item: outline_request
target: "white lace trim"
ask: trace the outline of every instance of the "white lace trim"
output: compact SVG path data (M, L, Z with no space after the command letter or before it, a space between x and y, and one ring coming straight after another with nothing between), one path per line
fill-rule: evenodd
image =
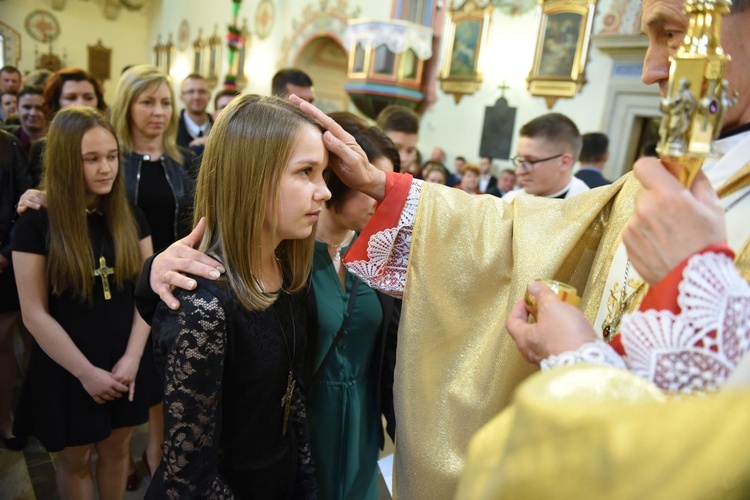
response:
M623 345L627 353L627 362L631 371L651 381L665 391L679 393L689 393L697 391L715 390L721 387L750 347L750 287L739 275L731 259L723 254L707 253L693 256L684 270L677 301L681 311L676 315L668 311L638 311L623 318L621 334Z
M421 192L422 181L413 179L404 208L399 219L398 226L380 231L371 236L368 242L367 253L367 260L355 261L347 264L348 269L371 287L398 298L402 298L404 289L412 235L416 212Z
M601 340L596 341L586 343L574 351L567 351L557 355L553 355L541 361L540 365L542 370L546 371L554 368L581 363L588 363L602 365L607 365L622 369L628 369L622 357L612 348Z

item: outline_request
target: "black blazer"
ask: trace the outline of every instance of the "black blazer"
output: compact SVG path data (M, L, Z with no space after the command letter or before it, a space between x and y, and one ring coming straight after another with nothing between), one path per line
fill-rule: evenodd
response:
M611 184L611 181L605 179L599 170L584 169L586 170L580 170L574 175L581 180L589 186L589 188L594 188L602 186Z
M185 110L182 110L180 114L178 122L177 137L176 141L178 145L184 148L191 149L190 143L194 138L188 131L184 121ZM207 114L209 123L213 124L213 121L210 115ZM202 148L200 148L200 151L193 151L197 154L202 153Z

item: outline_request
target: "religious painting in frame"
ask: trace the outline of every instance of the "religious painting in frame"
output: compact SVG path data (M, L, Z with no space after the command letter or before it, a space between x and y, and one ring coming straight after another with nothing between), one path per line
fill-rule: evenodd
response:
M529 91L532 95L544 97L550 109L559 98L570 98L580 91L585 83L585 67L594 15L596 0L539 0L541 13L533 65L527 79Z
M488 34L490 19L493 8L491 4L480 5L474 0L466 0L465 2L448 13L450 22L445 34L446 45L443 57L440 81L441 89L446 93L452 93L457 104L465 94L472 94L481 87L483 76L480 70L480 63Z

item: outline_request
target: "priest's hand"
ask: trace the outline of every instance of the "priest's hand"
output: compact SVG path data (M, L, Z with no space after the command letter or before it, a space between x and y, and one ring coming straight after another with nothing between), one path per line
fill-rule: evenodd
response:
M699 171L690 189L684 187L657 158L643 158L634 164L634 173L643 185L643 189L639 194L634 212L622 235L630 261L642 277L651 285L657 284L675 267L691 255L712 244L726 241L726 232L724 211L714 190L703 173Z
M352 136L331 118L314 106L295 95L291 95L289 101L300 107L302 111L321 122L327 130L323 135L323 140L326 147L332 154L329 163L338 176L346 185L355 190L360 191L380 202L385 197L386 173L378 169L369 162L365 153Z
M538 363L552 355L558 355L563 352L576 350L585 343L594 341L598 339L593 328L580 310L571 305L564 302L547 286L539 282L535 282L529 285L528 291L537 304L536 323L528 324L529 313L523 298L514 305L506 324L508 331L515 341L520 352L529 362Z
M34 189L28 189L20 197L17 207L17 213L21 214L28 209L38 210L42 207L46 207L47 203L46 192Z
M149 278L151 288L171 309L176 310L181 306L172 292L172 287L177 287L188 290L194 289L197 285L196 281L186 276L186 273L210 279L218 279L225 270L222 264L194 248L201 242L206 225L205 218L203 217L189 235L169 246L166 250L155 257L153 261Z

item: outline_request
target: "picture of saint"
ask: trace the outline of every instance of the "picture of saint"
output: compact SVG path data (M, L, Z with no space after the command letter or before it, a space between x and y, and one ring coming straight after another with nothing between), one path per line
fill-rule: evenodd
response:
M482 19L477 20L467 20L457 23L455 28L449 74L452 76L472 76L475 72L475 66L477 55L477 50L482 27Z
M580 34L583 15L575 13L560 13L548 16L546 25L541 58L539 66L539 75L572 77L573 68L577 45Z

